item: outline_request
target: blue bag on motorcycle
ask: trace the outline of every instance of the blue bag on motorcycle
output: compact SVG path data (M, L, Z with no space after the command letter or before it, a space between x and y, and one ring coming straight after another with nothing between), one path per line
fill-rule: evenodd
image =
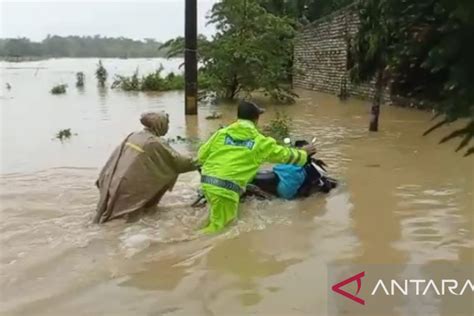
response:
M278 175L279 181L277 188L278 195L282 198L287 199L292 199L296 197L298 190L305 180L306 176L306 173L303 167L287 164L278 164L273 167L273 172Z

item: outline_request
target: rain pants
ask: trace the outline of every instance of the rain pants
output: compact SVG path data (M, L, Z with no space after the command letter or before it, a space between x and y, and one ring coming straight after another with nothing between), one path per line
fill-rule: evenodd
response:
M253 122L245 120L239 120L227 127L219 130L204 144L200 148L198 154L198 160L202 167L201 187L209 204L209 223L202 231L206 233L211 233L220 231L230 222L237 217L240 196L249 182L254 178L261 164L265 162L292 164L303 166L307 160L307 153L304 151L278 145L273 138L262 135L257 129Z

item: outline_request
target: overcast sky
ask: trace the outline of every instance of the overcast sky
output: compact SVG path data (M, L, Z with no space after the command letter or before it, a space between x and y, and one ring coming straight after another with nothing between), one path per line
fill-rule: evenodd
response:
M64 35L94 35L99 34L105 36L117 37L121 36L136 39L153 38L159 41L164 41L175 37L184 35L184 0L147 0L137 1L127 0L119 1L101 0L95 1L87 0L83 1L57 0L53 2L47 1L11 1L0 0L0 14L1 18L0 37L27 37L35 41L43 40L48 34ZM206 15L217 0L198 0L198 32L207 35L211 35L215 32L213 26L206 26Z

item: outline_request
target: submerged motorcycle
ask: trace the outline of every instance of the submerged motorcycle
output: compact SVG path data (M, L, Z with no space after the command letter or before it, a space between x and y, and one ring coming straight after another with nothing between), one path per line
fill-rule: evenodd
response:
M337 187L338 183L336 179L329 177L326 170L327 166L321 159L316 159L311 156L303 167L305 172L305 177L304 181L297 190L296 198L308 197L318 192L328 193L333 189ZM267 199L278 198L278 185L281 180L278 175L272 170L259 170L254 178L247 186L245 191L241 197L241 199L252 196L262 199ZM192 205L194 207L203 206L206 202L203 194L200 192L198 197ZM309 143L304 140L298 140L292 145L297 148L301 148ZM291 144L291 142L288 138L284 140L286 144ZM316 139L313 139L313 144Z

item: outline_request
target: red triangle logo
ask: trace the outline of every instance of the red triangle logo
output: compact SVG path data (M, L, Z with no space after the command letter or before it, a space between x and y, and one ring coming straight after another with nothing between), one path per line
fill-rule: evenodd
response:
M359 304L364 305L365 305L365 300L362 299L356 296L359 292L361 288L361 279L365 276L365 272L361 272L357 274L336 284L332 286L332 290L337 293L342 295L347 298L352 300ZM352 294L342 289L341 288L346 285L353 282L357 280L357 290L354 296L353 294Z

